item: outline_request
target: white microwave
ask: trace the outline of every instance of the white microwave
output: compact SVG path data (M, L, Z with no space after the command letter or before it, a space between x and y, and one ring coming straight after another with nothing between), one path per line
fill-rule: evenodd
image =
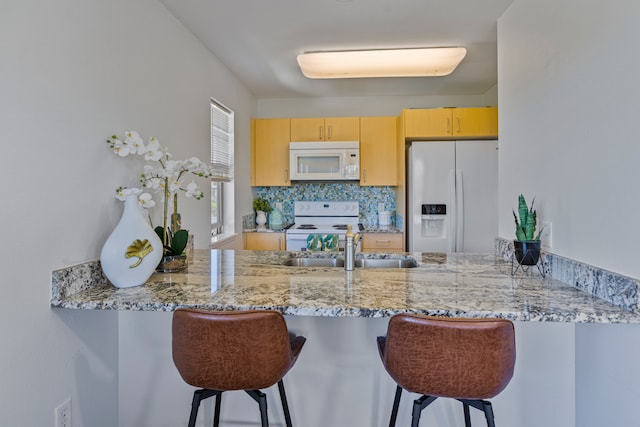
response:
M360 180L360 164L359 141L319 141L317 142L290 142L289 148L290 156L290 181L296 181Z

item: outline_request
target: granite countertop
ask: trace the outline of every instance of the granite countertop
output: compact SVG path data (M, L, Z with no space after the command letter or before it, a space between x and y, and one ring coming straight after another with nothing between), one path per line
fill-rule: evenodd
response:
M547 277L543 279L535 269L526 274L511 275L511 261L489 254L411 254L418 262L418 267L409 269L358 269L347 273L343 268L291 267L283 264L292 257L337 257L337 254L321 253L268 251L196 250L186 273L176 274L155 273L145 285L124 289L116 289L103 278L97 261L52 272L51 306L60 308L148 311L171 311L179 307L193 307L223 310L274 309L288 315L348 317L388 317L400 312L410 312L441 316L480 317L497 317L525 321L640 323L640 312L623 309L580 290ZM397 254L357 254L361 257L397 257Z
M256 226L253 228L244 228L242 233L264 232L270 232L283 233L293 224L285 224L282 226L275 228L266 224L263 226Z
M375 234L380 233L392 233L397 234L402 233L402 230L394 226L372 226L374 227L369 227L365 228L364 232L367 233Z

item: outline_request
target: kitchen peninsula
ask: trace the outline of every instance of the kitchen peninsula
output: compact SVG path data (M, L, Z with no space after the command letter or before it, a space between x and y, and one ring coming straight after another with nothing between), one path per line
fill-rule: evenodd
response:
M171 311L179 307L195 307L220 310L276 309L287 315L346 317L388 317L400 312L410 312L444 316L481 317L498 317L523 321L598 322L640 323L640 313L622 309L565 284L533 274L511 276L511 261L491 255L479 254L450 254L418 253L412 254L418 263L417 268L358 268L348 273L341 268L288 266L286 261L300 257L338 257L329 253L266 251L197 250L187 272L170 274L155 273L144 286L118 290L99 276L99 265L93 278L77 281L78 275L67 269L54 272L53 277L51 306L63 308L147 311ZM373 258L398 257L399 255L369 253L359 255Z
M535 269L528 275L511 275L511 260L487 254L451 254L411 253L419 265L414 268L357 268L349 273L338 267L298 267L286 265L298 257L337 257L333 253L197 250L186 274L154 274L144 286L118 290L103 279L98 261L53 272L51 307L97 311L118 311L120 342L120 425L179 425L187 419L192 390L179 379L171 358L171 312L180 306L223 310L274 309L285 313L290 330L307 337L307 343L295 368L285 376L294 425L309 427L347 427L356 426L379 427L387 425L395 387L379 360L374 337L385 334L388 318L398 312L413 312L442 316L483 317L497 316L513 320L516 327L517 358L515 375L508 387L492 401L499 426L540 426L563 427L575 424L576 366L580 363L575 344L576 330L589 333L591 327L609 323L627 324L640 323L640 315L635 309L624 309L548 277L543 280ZM455 403L441 398L423 416L425 425L452 426L463 424L461 408ZM230 394L222 413L232 425L253 425L256 416ZM412 396L406 395L401 402L398 425L410 425ZM357 255L380 259L403 256L399 254L371 253ZM272 408L277 408L277 390L267 389ZM472 412L473 424L483 425L479 410ZM273 422L281 421L282 415L274 409ZM150 385L157 391L148 393ZM541 412L540 407L553 407Z

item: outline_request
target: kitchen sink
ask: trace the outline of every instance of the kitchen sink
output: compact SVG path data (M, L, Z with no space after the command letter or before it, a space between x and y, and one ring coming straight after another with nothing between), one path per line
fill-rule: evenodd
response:
M356 268L413 268L417 267L417 262L411 258L374 259L366 258L359 258L353 261ZM288 266L303 267L344 267L344 258L291 258L286 261L284 265Z
M344 259L340 258L290 258L285 263L286 266L307 267L344 267Z
M362 258L364 259L356 259L354 262L354 266L357 268L413 268L417 267L417 263L414 259L410 258L377 259Z

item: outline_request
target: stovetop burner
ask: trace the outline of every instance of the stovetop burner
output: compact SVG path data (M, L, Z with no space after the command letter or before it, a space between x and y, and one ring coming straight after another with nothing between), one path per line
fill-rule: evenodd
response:
M347 230L348 225L346 224L338 224L331 226L335 229L340 230Z
M299 229L317 229L317 227L315 225L311 224L301 224L296 227Z

